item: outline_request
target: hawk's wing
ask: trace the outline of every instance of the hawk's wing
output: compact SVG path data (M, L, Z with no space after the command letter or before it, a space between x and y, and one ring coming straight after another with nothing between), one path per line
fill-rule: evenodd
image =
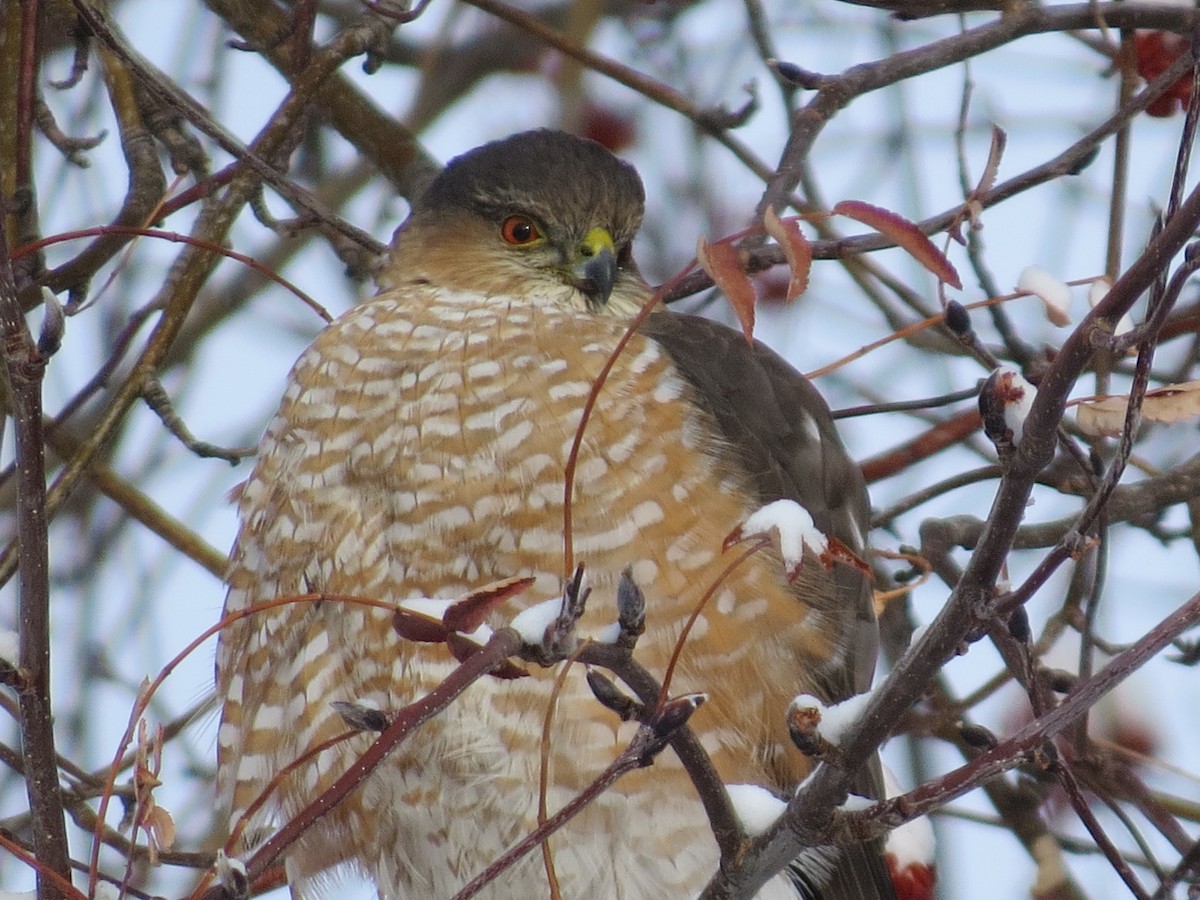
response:
M860 554L864 548L870 520L869 501L861 470L844 449L824 400L811 384L776 353L759 342L748 343L739 332L699 316L663 312L652 314L640 330L665 348L682 375L696 388L693 398L711 414L726 440L722 450L752 479L763 505L779 499L794 499L811 514L817 527ZM853 615L846 615L842 641L846 651L841 678L831 672L831 691L834 701L870 688L878 645L870 584L859 572L839 564L832 573L838 582L840 596L853 605Z
M716 322L700 317L662 311L652 314L640 330L665 348L683 377L694 386L694 401L707 408L725 439L718 452L734 456L733 462L754 482L763 505L778 499L792 499L804 506L820 529L859 553L864 549L870 514L869 500L860 468L844 449L824 399L802 375L768 347ZM833 900L895 896L882 854L881 841L846 848L832 860L824 847L805 852L792 866L792 878L801 896ZM840 599L847 603L840 638L844 653L839 668L825 673L832 700L867 690L873 677L878 638L870 582L854 569L838 564L832 573ZM854 790L878 797L882 792L882 780L877 761L854 779Z

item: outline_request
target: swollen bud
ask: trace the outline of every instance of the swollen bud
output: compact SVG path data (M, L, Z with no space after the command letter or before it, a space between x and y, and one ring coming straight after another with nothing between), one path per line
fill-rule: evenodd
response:
M633 579L631 567L626 567L622 572L617 589L618 622L619 630L617 645L631 649L645 630L645 596Z
M707 699L707 694L697 692L682 695L666 701L662 706L658 714L650 724L656 735L664 739L668 739L681 728L685 726L693 714Z
M589 666L586 673L586 681L593 694L601 704L618 715L622 721L630 721L639 717L644 711L642 704L623 692L613 681L601 672Z
M382 711L362 704L343 701L334 701L330 704L334 710L348 726L358 731L369 732L381 732L388 726L388 718Z
M1013 611L1008 621L1008 628L1011 635L1018 641L1024 644L1028 644L1032 636L1030 623L1028 615L1023 606L1018 606Z
M1078 675L1062 669L1044 669L1041 674L1045 679L1047 685L1053 692L1061 694L1069 693L1078 684Z
M958 724L960 733L965 743L974 748L982 750L990 750L998 744L998 739L990 730L983 726L970 723L962 722Z
M1025 422L1036 396L1036 388L1014 369L1003 366L994 370L981 387L978 403L986 435L991 439L1003 461L1021 441Z
M60 348L65 330L65 313L55 294L49 288L43 287L41 291L44 309L44 316L37 344L38 352L43 359L50 357Z
M946 303L943 313L943 320L947 328L959 338L965 338L970 335L972 328L969 312L964 305L955 300L951 300Z

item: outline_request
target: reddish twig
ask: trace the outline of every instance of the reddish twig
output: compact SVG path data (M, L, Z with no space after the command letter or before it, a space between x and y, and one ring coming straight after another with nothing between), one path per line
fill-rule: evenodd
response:
M180 233L151 228L117 225L108 225L74 230L67 233L47 237L15 249L14 258L38 251L48 246L68 241L90 237L114 234L147 237L194 246L237 261L291 292L312 309L327 323L332 321L332 316L313 298L288 280L251 257L215 243Z
M967 437L978 432L981 425L981 418L978 410L970 409L956 414L950 418L936 424L926 431L901 445L862 462L863 477L870 483L885 479L949 447L959 444Z

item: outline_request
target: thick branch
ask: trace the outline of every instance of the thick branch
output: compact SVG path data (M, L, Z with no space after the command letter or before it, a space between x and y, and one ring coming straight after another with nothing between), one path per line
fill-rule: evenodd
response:
M70 868L61 789L58 776L51 704L49 627L50 611L44 441L42 430L42 383L46 361L31 337L20 308L3 220L0 216L0 326L6 386L14 422L17 483L18 544L16 558L19 574L19 682L20 726L26 787L32 818L33 843L40 865L70 881ZM51 900L64 896L59 887L38 872L39 896Z

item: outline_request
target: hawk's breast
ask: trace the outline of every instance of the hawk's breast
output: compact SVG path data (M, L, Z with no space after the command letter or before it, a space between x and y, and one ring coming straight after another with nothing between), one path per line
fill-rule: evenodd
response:
M244 524L232 563L228 610L275 596L315 591L395 602L415 596L454 597L489 581L515 575L535 575L535 586L509 610L558 594L564 571L564 473L586 401L626 324L548 305L415 287L383 295L351 311L320 335L298 362L241 503ZM712 594L685 647L672 693L701 689L711 696L693 722L725 780L785 784L802 775L804 762L789 744L783 719L788 697L805 689L811 662L833 656L834 633L784 580L777 558L765 552L729 574L721 540L756 506L754 487L662 347L635 334L600 391L580 447L574 483L574 559L586 565L593 589L583 635L615 619L614 585L627 564L648 597L647 630L635 655L661 677L687 616L707 592ZM355 855L400 897L417 888L447 897L536 824L539 753L554 673L537 671L531 679L479 682L448 710L423 727L311 838L306 874ZM229 632L221 649L224 671L235 652L247 671L273 671L271 687L237 688L225 718L239 723L241 746L221 749L240 758L231 801L243 809L265 784L265 775L345 728L328 704L341 699L393 710L432 690L455 665L444 647L407 643L393 633L387 611L330 601L281 607ZM694 790L669 750L649 770L624 779L551 842L570 897L678 896L698 890L716 866L715 847ZM632 732L592 698L579 671L568 673L550 732L550 810L565 804L619 752ZM369 739L365 736L326 751L285 785L281 813L287 817L347 768ZM498 882L497 896L514 896L545 884L538 860L532 859ZM284 739L258 737L286 717L290 726ZM389 853L407 847L400 868Z

